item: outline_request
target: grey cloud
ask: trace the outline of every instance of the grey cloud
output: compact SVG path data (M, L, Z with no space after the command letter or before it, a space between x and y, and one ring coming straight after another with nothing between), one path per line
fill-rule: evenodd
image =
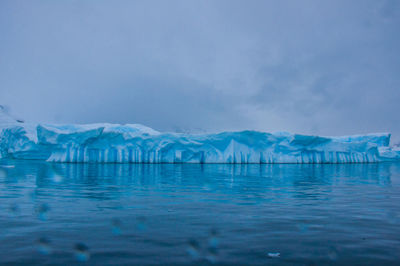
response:
M140 123L162 130L210 131L252 129L273 131L284 130L312 134L337 135L384 131L392 131L396 141L400 140L400 128L398 119L400 94L399 56L400 38L398 32L400 17L398 1L308 1L0 1L0 103L10 106L13 113L29 121L66 122L88 123L93 122Z

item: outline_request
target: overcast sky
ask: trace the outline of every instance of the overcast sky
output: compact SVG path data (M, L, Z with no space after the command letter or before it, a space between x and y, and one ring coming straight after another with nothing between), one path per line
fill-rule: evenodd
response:
M141 123L159 130L182 130L191 132L252 129L267 131L287 131L306 134L341 135L374 132L392 132L395 141L400 140L400 1L359 0L304 1L257 1L253 0L229 1L170 1L31 1L1 0L0 5L0 103L8 106L13 114L28 121L38 122L77 123L107 122L120 123Z

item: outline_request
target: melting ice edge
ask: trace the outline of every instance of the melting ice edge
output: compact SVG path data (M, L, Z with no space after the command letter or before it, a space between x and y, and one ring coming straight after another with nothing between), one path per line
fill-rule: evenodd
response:
M390 139L390 134L384 133L336 137L309 136L282 132L273 134L255 131L225 132L214 134L200 134L162 133L138 124L129 124L123 125L111 124L65 125L10 123L0 125L0 158L29 159L45 160L51 162L88 163L239 163L361 163L395 161L400 161L400 147L389 147Z

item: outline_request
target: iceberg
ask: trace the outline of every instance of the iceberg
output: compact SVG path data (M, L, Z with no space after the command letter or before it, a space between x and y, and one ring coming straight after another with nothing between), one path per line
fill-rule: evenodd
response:
M22 123L15 120L2 118L0 125L0 158L28 159L43 160L50 162L83 163L230 163L235 164L258 163L364 163L394 161L400 161L400 147L389 147L390 139L390 134L384 133L336 137L328 137L293 134L284 132L272 133L253 131L227 132L209 134L162 133L145 126L137 124L128 124L124 125L103 123L86 125L68 124L61 125L49 124Z

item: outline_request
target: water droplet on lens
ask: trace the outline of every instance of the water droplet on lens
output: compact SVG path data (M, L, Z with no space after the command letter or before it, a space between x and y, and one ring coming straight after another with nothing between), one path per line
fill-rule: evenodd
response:
M137 218L137 222L136 227L139 231L145 231L147 229L146 224L146 218L142 216L141 216Z
M190 256L194 259L198 259L200 256L200 246L197 240L193 239L190 239L188 243L187 251Z
M40 204L36 209L36 211L35 209L37 215L39 219L44 221L47 220L48 212L50 209L48 205L44 203L45 204Z
M56 183L62 182L63 178L63 177L57 174L54 174L53 178L54 182L58 182Z
M89 248L83 243L76 243L74 247L75 256L77 260L82 262L87 261L88 261L90 257Z
M37 241L37 245L38 251L42 254L46 255L50 254L52 250L51 251L50 241L46 238L42 237Z
M49 177L55 182L57 183L62 182L63 178L63 176L59 175L56 170L54 166L53 165L49 167L50 172Z
M115 218L112 221L112 231L114 235L120 235L121 233L121 227L122 223L119 219Z
M208 254L205 258L208 262L213 264L217 262L217 259L215 255L213 254Z
M0 170L0 178L6 178L7 176L7 172L5 170L1 169Z
M210 231L210 235L208 241L208 245L206 257L205 257L208 262L213 264L217 262L218 249L219 241L217 237L217 232L214 228Z
M215 252L213 253L217 253L217 249L218 247L219 241L217 237L218 233L216 229L211 229L208 241L208 248L209 250Z
M37 197L36 193L37 192L33 191L29 193L29 196L32 201L35 201Z
M309 230L309 225L304 223L299 223L301 224L297 224L297 228L298 228L300 232L305 233Z
M10 205L9 210L12 215L18 215L20 211L20 210L19 206L15 203L14 203Z
M394 211L390 211L386 213L386 219L389 223L393 224L397 224L398 220L398 216L397 213L393 212Z
M338 256L338 252L336 248L334 247L330 247L328 253L328 258L331 260L337 260Z

